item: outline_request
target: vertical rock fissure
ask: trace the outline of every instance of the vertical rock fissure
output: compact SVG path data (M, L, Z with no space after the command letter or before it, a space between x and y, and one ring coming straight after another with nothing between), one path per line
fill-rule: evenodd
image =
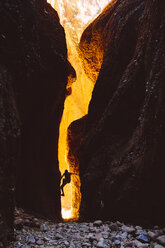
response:
M81 138L82 128L76 127L76 120L80 119L84 119L88 112L88 107L92 94L94 83L89 79L85 73L79 56L78 47L79 41L82 33L91 20L93 20L111 0L93 1L94 0L86 1L70 1L70 3L63 1L57 1L49 0L48 2L56 9L59 15L61 23L65 29L68 52L68 58L75 70L76 71L77 79L73 80L73 77L69 77L68 80L67 92L69 96L65 100L63 116L60 126L60 130L58 148L59 168L62 175L66 169L71 172L79 174L79 164L76 156L77 148ZM62 215L63 219L79 219L79 210L81 198L80 187L80 178L76 175L71 175L71 183L66 185L64 188L64 194L66 195L61 197L62 211ZM101 66L102 58L102 54L100 54L100 60L97 61L99 67Z

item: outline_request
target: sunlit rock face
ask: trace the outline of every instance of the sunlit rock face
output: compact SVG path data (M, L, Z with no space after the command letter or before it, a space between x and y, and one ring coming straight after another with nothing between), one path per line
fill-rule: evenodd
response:
M20 161L17 163L16 178L16 188L17 204L27 210L50 219L57 220L61 219L60 188L60 174L58 164L58 147L59 127L63 110L66 90L67 78L67 50L64 30L59 21L58 13L44 0L30 1L23 0L23 1L16 0L13 2L7 0L1 2L0 13L1 26L0 27L0 62L10 72L12 85L14 89L14 99L16 103L21 125L21 136L19 148L19 157Z
M112 0L108 5L104 11L104 14L100 15L86 28L81 37L81 39L79 45L79 55L81 59L84 70L89 79L94 83L96 82L103 60L104 54L107 48L106 41L109 37L108 35L111 31L113 34L114 30L109 31L108 29L109 25L106 25L111 16L113 12L109 10L111 9L112 10L117 1L118 0Z
M72 29L73 33L77 32L77 37L79 38L81 34L84 29L85 25L90 24L88 23L100 14L100 13L103 9L110 1L111 0L100 0L102 1L96 0L88 0L90 1L84 0L64 0L58 1L52 0L48 0L48 1L58 12L60 17L61 23L66 28L66 32L68 32L68 29ZM74 39L76 34L71 38Z
M48 2L56 9L60 17L61 24L64 26L66 35L67 44L68 52L68 56L69 60L76 71L77 79L74 83L69 80L68 83L68 93L70 94L67 98L65 102L65 106L62 121L60 126L59 147L59 163L61 172L62 174L66 168L72 172L79 173L79 165L77 161L71 159L71 155L69 149L68 142L70 142L70 137L67 143L68 137L67 138L68 129L69 125L74 121L82 117L87 114L88 110L89 101L90 101L94 84L86 75L82 67L78 52L78 44L81 35L83 31L87 26L95 17L99 15L102 10L111 0L102 0L104 1L92 0L89 1L85 0L63 0L55 1L49 0ZM78 219L79 215L79 209L81 197L80 190L80 181L78 176L72 176L72 183L64 187L65 197L62 197L62 214L64 219Z
M86 129L83 135L84 139L79 150L79 162L82 186L81 187L82 199L81 210L80 212L82 217L88 219L102 218L109 219L126 219L130 221L137 221L143 223L147 220L151 223L156 222L158 223L165 222L165 197L164 193L165 183L165 158L164 154L165 140L165 90L164 86L165 76L165 5L163 1L123 0L119 0L111 6L84 31L81 39L80 46L86 70L91 67L94 63L88 54L88 48L92 48L94 39L93 34L100 29L100 36L104 38L104 51L103 62L93 92L86 123ZM99 51L93 52L96 57ZM90 70L87 71L89 77ZM93 77L92 72L90 77Z

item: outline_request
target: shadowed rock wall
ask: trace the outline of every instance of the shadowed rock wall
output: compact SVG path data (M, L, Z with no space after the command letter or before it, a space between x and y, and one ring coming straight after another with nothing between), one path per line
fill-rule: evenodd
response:
M18 205L38 214L51 219L56 220L61 218L60 193L59 187L60 175L58 164L58 146L59 126L63 110L64 101L65 97L68 72L67 51L64 30L60 24L57 13L46 1L36 0L37 1L16 0L13 2L7 0L0 3L0 64L4 66L10 75L11 79L8 84L14 89L13 97L16 103L20 118L21 126L21 135L19 159L21 162L17 163L16 178L16 192ZM10 151L6 150L6 158ZM11 96L9 95L9 101Z
M18 154L20 131L20 127L19 118L15 102L12 86L12 80L10 74L4 66L0 65L0 247L5 247L12 237L13 231L13 223L14 201L14 173L16 166L16 162L18 162Z
M89 219L94 219L100 217L107 219L125 219L133 221L144 222L148 220L152 222L165 222L165 216L164 212L165 204L164 190L165 186L165 158L164 154L165 140L165 90L164 86L165 76L165 3L159 0L153 1L131 0L114 1L105 10L83 33L80 43L80 51L83 61L85 70L90 74L89 66L95 69L95 60L89 58L88 48L91 49L94 40L96 48L96 42L93 34L100 32L99 42L104 36L104 44L100 49L100 45L95 49L93 57L97 56L100 52L103 53L103 61L93 93L89 108L84 135L79 151L79 157L81 180L82 184L81 189L82 195L81 214L82 218ZM93 72L88 76L93 77Z

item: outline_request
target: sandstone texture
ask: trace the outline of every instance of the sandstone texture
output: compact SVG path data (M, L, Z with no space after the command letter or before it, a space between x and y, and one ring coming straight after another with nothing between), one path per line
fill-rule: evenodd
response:
M67 139L67 143L69 148L68 157L69 162L71 170L75 172L75 173L79 173L79 167L78 154L78 150L83 139L83 137L85 130L86 120L87 116L85 116L80 119L73 122L72 122L68 128Z
M88 76L94 80L98 69L95 62L100 59L100 52L103 56L102 63L92 96L87 117L85 130L78 153L81 179L81 184L82 199L80 216L85 219L93 219L97 218L110 219L125 219L136 222L150 222L165 223L165 197L164 193L165 183L165 158L164 154L165 140L165 90L164 86L165 74L165 2L157 0L154 1L150 0L145 1L141 0L118 0L111 3L105 10L84 32L81 39L79 47L85 70ZM95 49L90 52L94 44ZM92 58L88 55L92 52ZM90 69L92 67L92 74Z

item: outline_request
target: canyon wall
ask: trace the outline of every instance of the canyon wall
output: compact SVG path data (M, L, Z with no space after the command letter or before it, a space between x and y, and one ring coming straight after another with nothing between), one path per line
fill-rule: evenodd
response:
M165 140L165 90L164 86L165 76L165 3L160 0L118 0L114 0L94 22L89 25L82 35L79 47L84 68L88 76L94 80L98 76L94 89L89 107L89 112L86 118L85 130L82 136L79 148L76 148L76 155L79 159L82 197L80 216L84 219L94 219L98 218L109 219L118 219L141 222L165 223L165 198L164 194L165 182L165 158L164 154ZM102 63L99 69L95 61L100 61L100 54L102 54ZM79 129L84 130L84 122L78 121L80 125Z
M67 83L68 71L72 71L67 60L67 51L64 30L60 24L57 12L44 0L29 1L23 0L16 0L13 2L6 0L0 2L0 90L1 98L0 129L1 149L0 158L2 162L0 166L0 235L2 235L6 229L12 225L14 203L12 199L13 184L14 170L17 200L18 205L28 210L36 213L42 216L55 220L60 219L61 214L59 185L60 181L60 173L58 167L58 146L59 126L63 109ZM19 158L15 164L14 158ZM21 138L18 137L21 131Z
M21 161L17 171L17 199L20 206L52 219L58 219L61 213L60 204L60 193L59 189L60 179L60 174L58 166L58 147L59 127L61 119L65 97L65 92L67 81L67 53L64 30L60 24L57 12L49 5L45 1L42 6L39 0L34 8L32 1L30 6L26 8L26 14L30 19L31 24L28 21L28 26L24 25L23 41L24 45L21 52L17 51L18 56L21 56L21 73L17 78L17 82L21 82L21 92L18 96L19 107L22 123L22 142ZM31 13L35 16L30 17ZM26 16L25 20L29 21ZM21 13L24 13L22 9Z
M12 238L13 230L13 223L14 201L14 171L16 167L16 163L18 162L18 153L20 133L20 126L19 117L16 106L12 84L13 82L10 74L6 67L2 66L0 62L0 247L2 247Z

